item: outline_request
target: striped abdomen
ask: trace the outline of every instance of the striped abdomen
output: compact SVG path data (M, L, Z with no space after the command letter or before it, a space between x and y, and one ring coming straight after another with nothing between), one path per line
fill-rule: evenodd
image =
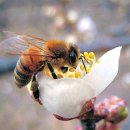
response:
M30 82L31 78L32 78L33 72L34 71L30 70L30 68L23 63L22 60L23 59L19 59L15 68L14 73L14 79L17 86L21 88L22 87L26 85Z
M43 66L45 62L44 63L43 56L38 56L42 53L40 52L39 52L38 48L33 47L31 48L27 50L26 49L26 54L29 54L27 55L21 55L21 56L16 65L14 72L14 78L17 86L20 87L26 86L30 81L32 77L34 74L35 72L35 74L42 69L41 67Z

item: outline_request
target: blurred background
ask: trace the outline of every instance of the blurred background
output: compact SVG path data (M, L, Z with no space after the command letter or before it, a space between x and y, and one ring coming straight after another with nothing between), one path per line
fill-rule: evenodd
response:
M120 97L127 101L129 109L130 110L130 46L130 1L128 0L86 0L27 0L0 0L0 41L5 38L3 31L7 31L16 32L23 34L32 34L40 37L44 39L62 39L77 44L82 51L95 51L98 57L105 52L117 46L122 45L123 49L121 54L119 71L118 75L114 81L110 85L98 98L97 102L111 95L115 95ZM0 56L0 120L0 130L43 130L73 130L77 128L80 124L78 120L66 122L59 121L55 118L41 106L32 100L27 92L26 88L22 89L18 89L15 85L13 79L13 70L17 61L18 57ZM130 130L130 116L125 121L121 123L122 130Z

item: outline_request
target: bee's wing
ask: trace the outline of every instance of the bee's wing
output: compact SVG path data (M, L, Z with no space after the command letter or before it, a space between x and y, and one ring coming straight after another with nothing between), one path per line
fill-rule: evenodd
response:
M4 31L4 33L6 36L7 37L18 37L25 41L29 43L33 43L31 44L38 46L36 47L42 48L45 42L47 42L47 41L41 38L37 37L33 35L22 35L18 33L11 32L7 31Z
M16 35L16 37L14 33L14 36L7 39L1 42L0 43L0 54L6 54L21 55L21 54L24 55L31 55L40 56L38 55L42 56L46 56L50 57L49 56L53 57L53 54L52 54L48 51L44 49L43 48L45 41L43 39L35 37L36 36L26 35ZM31 52L31 54L27 54L25 50L30 49L28 48L32 48L32 47L37 48L33 50L31 49L32 54Z

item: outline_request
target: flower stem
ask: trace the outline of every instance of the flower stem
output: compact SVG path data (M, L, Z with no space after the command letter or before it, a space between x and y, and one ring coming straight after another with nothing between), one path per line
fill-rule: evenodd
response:
M94 114L94 110L91 110L89 113L90 117L89 115L90 118L88 119L84 119L80 120L80 121L82 125L83 130L95 130L96 128L96 124Z

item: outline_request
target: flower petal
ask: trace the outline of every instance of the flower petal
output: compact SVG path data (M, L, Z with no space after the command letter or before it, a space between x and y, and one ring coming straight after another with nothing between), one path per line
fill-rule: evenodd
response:
M45 108L52 113L60 116L66 118L71 118L79 116L79 114L84 104L88 101L102 92L112 81L115 77L118 71L119 58L120 54L121 47L119 47L105 53L99 60L100 60L100 63L95 65L88 74L81 79L77 79L65 78L55 80L48 78L43 77L39 83L40 83L40 89L41 99Z
M44 106L46 109L54 114L58 115L65 118L70 118L77 117L79 114L82 108L82 107L85 103L87 101L94 97L94 90L88 85L90 84L81 79L72 79L66 78L54 80L50 79L43 78L40 83L40 84L42 87L40 88L41 98L42 101Z
M122 47L118 47L116 48L111 50L106 53L99 59L99 63L96 64L87 75L85 75L84 79L92 85L90 86L94 89L95 93L95 96L99 95L113 80L117 74L118 72L119 62L120 52Z

